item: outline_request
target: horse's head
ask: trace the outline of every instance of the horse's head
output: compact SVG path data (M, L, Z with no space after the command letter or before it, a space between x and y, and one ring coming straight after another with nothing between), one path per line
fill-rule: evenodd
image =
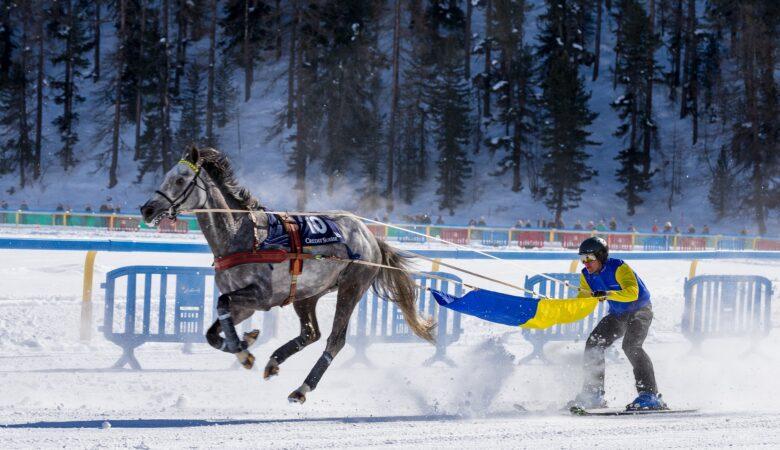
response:
M163 217L175 218L179 211L184 210L201 208L207 202L205 172L202 171L198 147L190 146L185 152L178 164L168 171L159 187L152 196L140 209L145 222L157 225Z

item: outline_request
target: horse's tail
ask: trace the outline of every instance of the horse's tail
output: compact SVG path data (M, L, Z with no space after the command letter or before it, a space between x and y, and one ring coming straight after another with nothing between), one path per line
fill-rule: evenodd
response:
M381 262L385 267L381 268L373 284L373 289L382 297L397 304L403 315L406 322L415 335L431 343L435 342L433 331L436 325L432 320L421 318L417 311L416 302L417 297L415 284L408 272L408 259L382 240L377 240L381 253Z

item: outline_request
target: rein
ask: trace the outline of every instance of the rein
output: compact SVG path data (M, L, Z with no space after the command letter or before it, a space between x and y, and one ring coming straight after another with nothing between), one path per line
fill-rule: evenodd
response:
M174 199L172 199L163 192L159 190L154 191L170 203L169 204L168 213L171 218L175 219L179 212L179 208L190 196L196 187L206 192L207 190L205 186L201 187L197 182L200 178L201 166L193 164L186 160L183 159L178 162L184 164L191 168L195 174L183 191Z

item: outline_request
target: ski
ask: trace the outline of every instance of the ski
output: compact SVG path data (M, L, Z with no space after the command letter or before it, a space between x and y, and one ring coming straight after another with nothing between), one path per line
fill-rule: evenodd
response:
M586 409L574 407L570 409L570 414L577 416L604 416L643 415L672 414L694 413L698 411L698 409L673 409L651 410L630 410L613 408Z

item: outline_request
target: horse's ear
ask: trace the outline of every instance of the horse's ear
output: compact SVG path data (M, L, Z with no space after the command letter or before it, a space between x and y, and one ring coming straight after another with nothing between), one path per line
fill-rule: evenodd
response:
M192 144L194 145L190 145L186 152L185 152L187 156L185 157L192 163L196 165L200 157L199 151L196 145Z

